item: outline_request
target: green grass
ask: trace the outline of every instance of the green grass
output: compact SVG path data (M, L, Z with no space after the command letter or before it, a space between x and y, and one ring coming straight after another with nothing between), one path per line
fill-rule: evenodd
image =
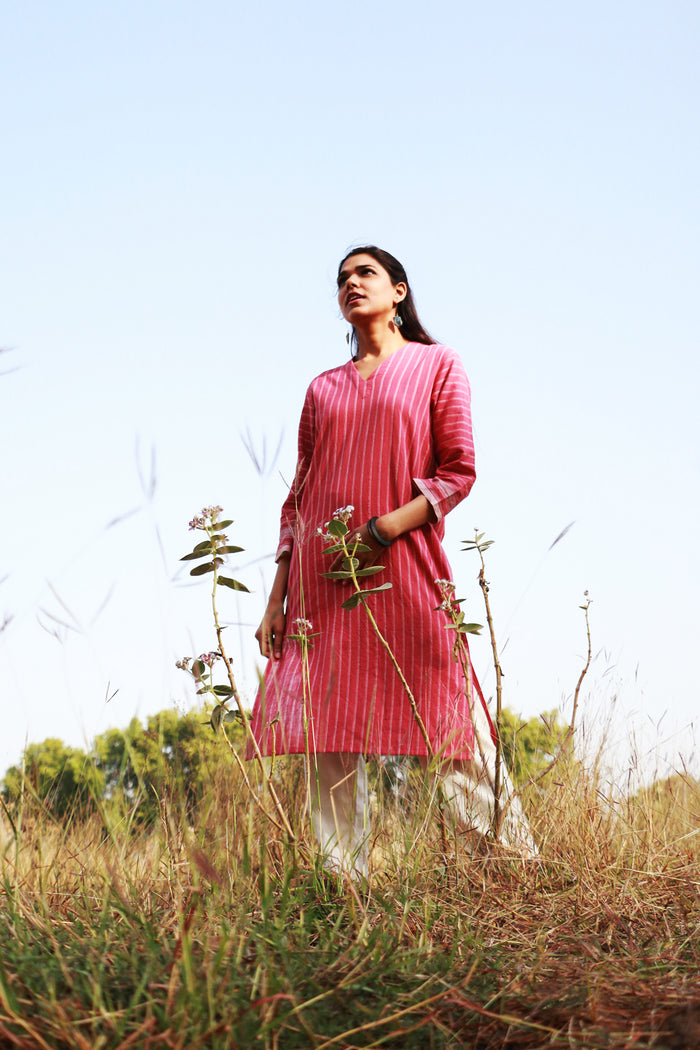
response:
M252 803L231 767L213 786L194 817L181 815L176 784L171 798L161 800L161 822L148 832L98 815L59 824L28 798L13 814L17 833L3 823L0 943L0 1046L26 1048L283 1048L616 1047L680 1047L693 1046L692 1026L700 1021L700 793L692 781L615 806L603 799L594 775L578 767L556 770L556 781L527 802L542 852L541 862L522 862L494 845L471 852L457 833L449 833L446 853L437 825L416 841L415 830L425 816L418 793L406 803L380 799L373 851L374 873L366 887L319 871L299 810L299 774L293 763L279 764L278 787L299 832L296 845L285 843Z

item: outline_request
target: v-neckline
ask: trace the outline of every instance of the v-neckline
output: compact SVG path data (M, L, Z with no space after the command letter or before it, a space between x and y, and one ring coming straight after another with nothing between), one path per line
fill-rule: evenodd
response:
M384 368L394 357L412 344L411 342L407 342L395 350L381 361L372 371L368 376L363 377L357 368L355 363L352 359L348 362L349 366L360 384L365 384L370 382L378 372Z

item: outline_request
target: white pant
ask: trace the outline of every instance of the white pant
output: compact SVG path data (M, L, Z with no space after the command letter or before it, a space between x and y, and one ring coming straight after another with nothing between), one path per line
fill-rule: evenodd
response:
M351 753L325 753L317 755L309 786L312 826L324 857L325 866L333 870L347 870L364 876L367 872L367 843L369 835L369 817L367 771L364 756ZM431 771L435 787L439 786L451 817L462 827L478 835L489 834L493 818L496 750L485 713L479 700L474 698L475 746L473 759L446 763ZM530 828L503 763L501 769L501 812L505 811L500 831L500 840L526 857L536 857L538 853ZM429 760L421 759L421 765L427 769Z

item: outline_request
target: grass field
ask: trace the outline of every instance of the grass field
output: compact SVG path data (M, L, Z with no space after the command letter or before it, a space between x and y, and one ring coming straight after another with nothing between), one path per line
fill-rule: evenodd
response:
M295 824L296 843L282 840L231 763L226 761L197 812L184 816L177 782L160 802L160 820L146 830L128 816L95 812L83 820L58 821L29 797L2 826L2 923L0 927L0 1046L24 1048L274 1048L621 1047L700 1047L700 792L696 783L679 777L617 804L607 799L594 771L577 764L557 769L526 803L541 850L541 860L527 863L485 843L473 851L452 828L445 839L416 782L401 795L377 798L372 875L366 887L320 871L310 846L300 802L304 793L298 761L278 766L277 789Z

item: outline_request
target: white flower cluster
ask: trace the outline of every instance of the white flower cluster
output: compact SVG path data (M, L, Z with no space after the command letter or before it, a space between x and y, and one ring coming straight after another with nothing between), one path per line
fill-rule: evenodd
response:
M313 631L313 624L308 619L302 618L296 618L292 621L297 634L306 637Z
M332 514L332 519L340 520L347 524L354 511L354 505L348 505L337 509Z
M214 662L220 658L220 652L209 652L205 653L199 655L198 659L207 666L210 667L214 664Z
M208 506L201 509L201 514L194 517L189 523L189 530L200 529L206 529L208 525L213 524L224 509L220 506Z
M436 579L434 582L439 589L442 597L442 601L438 608L448 613L452 612L454 607L453 603L454 601L455 585L452 581L444 579Z
M348 505L343 507L338 508L333 512L331 520L339 520L346 524L354 512L354 505ZM330 522L327 522L323 525L317 527L316 534L326 541L333 543L337 542L337 537L334 537L329 531L329 526Z
M443 594L447 594L454 593L455 589L455 585L452 581L444 579L435 579L435 583Z

